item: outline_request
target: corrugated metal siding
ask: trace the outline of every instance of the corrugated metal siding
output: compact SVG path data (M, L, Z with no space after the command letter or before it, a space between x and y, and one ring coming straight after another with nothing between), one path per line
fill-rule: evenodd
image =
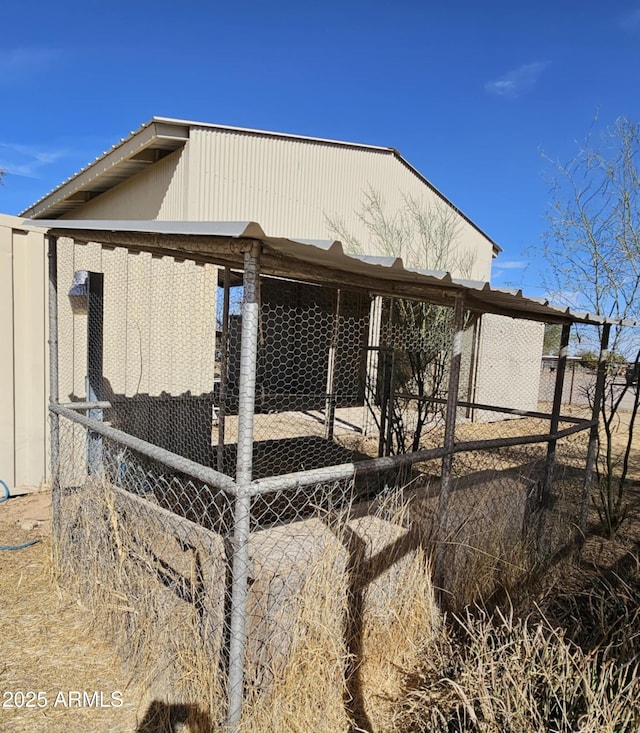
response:
M61 401L85 398L87 327L86 311L73 308L67 294L76 270L86 270L104 273L104 374L107 399L145 394L152 396L178 396L188 392L194 395L206 394L212 391L216 313L217 268L212 265L197 265L191 261L177 262L171 257L153 257L148 253L129 253L123 248L107 249L94 242L84 246L62 237L59 241L59 303L58 307L60 364L59 387Z
M0 361L0 478L10 487L38 487L46 479L48 471L47 448L47 404L48 394L46 345L48 336L45 301L47 273L44 236L38 232L26 232L13 227L5 222L0 222L0 341L3 345L3 355Z
M23 233L14 232L14 301L15 313L19 316L14 339L16 413L14 420L16 440L15 465L15 479L17 485L38 485L44 480L47 470L47 460L45 452L45 442L47 429L46 406L47 397L46 364L47 324L46 317L46 291L41 287L34 287L34 280L40 286L46 261L43 236L36 232Z
M184 183L187 160L187 150L182 148L151 165L148 169L104 193L62 218L67 219L89 218L96 219L115 219L120 218L140 220L185 220L185 207L186 193Z
M229 131L194 128L190 132L189 148L190 162L188 183L189 197L187 220L257 220L269 235L298 238L335 238L327 223L327 217L341 219L347 230L363 243L369 254L377 254L365 245L369 241L367 229L359 217L368 190L379 192L384 198L387 211L391 217L404 205L404 197L411 197L423 203L425 209L442 204L442 200L390 152L334 146L302 140L273 138ZM477 259L472 273L458 273L476 279L489 280L493 245L461 218L459 240L461 251L474 251Z

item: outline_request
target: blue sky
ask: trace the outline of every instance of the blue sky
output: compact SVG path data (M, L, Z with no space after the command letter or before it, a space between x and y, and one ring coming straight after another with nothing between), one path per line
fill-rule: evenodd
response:
M541 153L567 160L593 125L604 128L620 115L640 120L640 0L504 2L335 1L308 5L286 1L229 3L123 2L25 2L3 5L3 33L0 42L0 90L3 112L0 120L0 166L9 172L0 190L0 212L16 214L155 114L395 147L504 249L494 268L494 284L517 284L533 295L542 295L540 257L530 248L539 246L549 194L550 168Z

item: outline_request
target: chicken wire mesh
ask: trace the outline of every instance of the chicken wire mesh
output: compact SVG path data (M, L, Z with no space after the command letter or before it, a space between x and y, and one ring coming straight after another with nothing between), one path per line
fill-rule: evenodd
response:
M78 445L91 439L85 427L60 417L60 460L56 480L59 508L56 550L58 568L66 584L71 586L99 624L108 629L132 674L151 681L153 692L170 702L206 701L207 714L224 715L226 669L225 612L227 605L228 542L232 528L232 499L224 492L215 490L109 438L102 437L102 469L98 475L87 472L86 451L78 451Z
M245 271L61 239L57 272L58 400L78 409L54 408L59 424L54 504L56 544L61 574L119 641L122 650L165 697L176 702L200 701L210 719L237 725L242 708L265 712L282 693L282 680L291 680L314 659L321 666L318 690L333 679L339 692L317 701L363 726L374 711L366 706L362 669L384 669L391 679L396 660L411 653L414 632L437 626L429 559L435 541L444 546L439 589L462 604L521 577L532 554L556 552L580 524L580 478L587 446L584 432L559 440L553 466L548 457L549 419L536 416L502 419L499 411L483 411L483 422L474 422L469 407L449 405L455 309L278 278L257 278L256 261L245 255ZM463 401L471 399L476 318L465 316L459 394ZM458 421L454 456L443 513L442 463L447 411L453 409ZM393 619L420 619L409 634L409 620L392 639ZM544 497L551 468L555 470L552 494ZM542 438L523 445L508 444L536 434Z

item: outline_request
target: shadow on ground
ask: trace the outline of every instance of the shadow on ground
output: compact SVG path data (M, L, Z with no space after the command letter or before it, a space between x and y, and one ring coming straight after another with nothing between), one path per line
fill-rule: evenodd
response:
M169 704L155 699L149 706L135 733L187 733L210 733L213 729L213 723L207 714L194 704Z

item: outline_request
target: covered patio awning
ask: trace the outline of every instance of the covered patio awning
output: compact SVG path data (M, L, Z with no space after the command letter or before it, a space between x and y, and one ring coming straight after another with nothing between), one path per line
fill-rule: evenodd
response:
M449 272L423 270L407 267L400 258L359 255L346 253L341 242L325 240L298 240L268 236L259 224L252 222L117 221L83 220L24 220L24 226L43 228L49 235L72 238L78 242L99 242L108 246L120 246L157 255L191 259L242 269L244 250L248 241L261 243L260 267L262 274L302 280L323 285L365 290L393 297L425 300L437 304L450 305L462 296L466 308L472 311L548 323L600 325L618 323L629 326L640 325L637 321L627 320L623 322L553 304L547 299L528 296L518 289L493 288L489 283L455 278Z

